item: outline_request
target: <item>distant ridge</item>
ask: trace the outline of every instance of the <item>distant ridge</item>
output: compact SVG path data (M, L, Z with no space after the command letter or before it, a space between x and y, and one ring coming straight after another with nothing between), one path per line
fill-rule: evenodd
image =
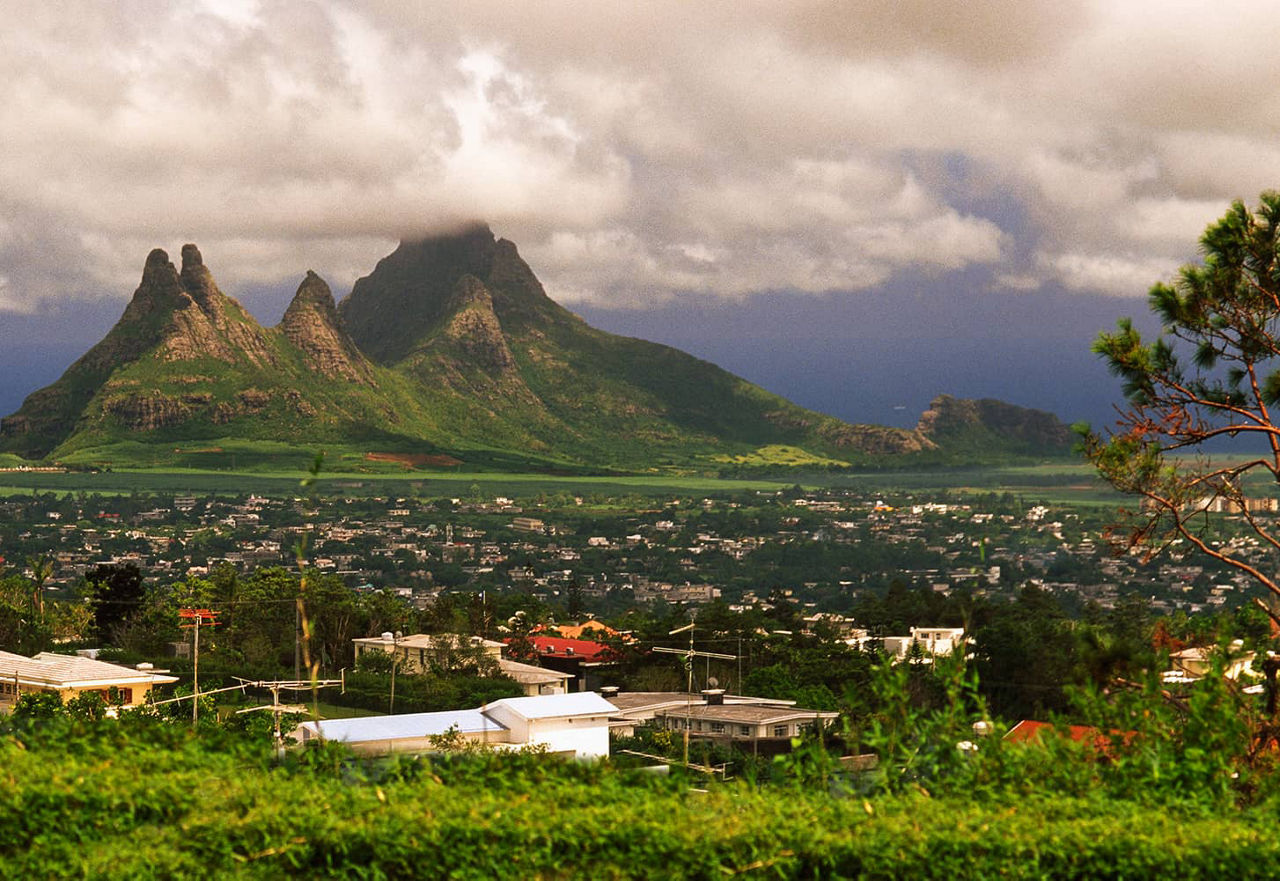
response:
M308 270L278 326L266 329L219 289L195 244L183 246L180 271L160 249L149 254L135 295L114 328L53 384L30 395L16 413L0 421L0 448L34 458L107 457L122 444L149 446L163 460L166 450L199 441L234 438L291 445L341 444L373 454L442 455L448 461L501 460L509 465L619 470L693 466L718 469L742 463L839 467L913 457L943 457L981 442L985 450L1037 455L1061 451L1066 430L1053 416L994 401L965 402L940 396L914 430L852 424L800 407L680 350L595 329L550 299L513 244L478 223L454 233L403 242L337 304L324 280Z

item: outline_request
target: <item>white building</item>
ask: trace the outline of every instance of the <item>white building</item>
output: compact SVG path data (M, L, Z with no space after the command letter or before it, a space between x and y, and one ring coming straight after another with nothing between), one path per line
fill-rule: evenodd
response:
M926 663L935 656L944 656L952 654L956 649L969 643L962 628L952 627L911 627L909 635L899 636L852 636L846 640L846 644L864 649L874 648L884 652L890 659L899 660L907 658L915 647L920 651L922 658Z
M581 759L597 759L609 756L609 718L618 712L614 705L593 692L506 698L478 709L306 722L299 726L296 736L304 743L319 738L349 744L358 754L373 755L401 752L415 753L435 750L432 739L454 731L467 741L500 749L545 748L549 753Z

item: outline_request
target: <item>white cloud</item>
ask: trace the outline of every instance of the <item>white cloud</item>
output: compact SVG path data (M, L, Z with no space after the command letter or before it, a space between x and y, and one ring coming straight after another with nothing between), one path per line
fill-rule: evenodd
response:
M692 290L736 298L770 290L824 291L865 289L909 268L939 273L990 265L998 285L1022 290L1055 279L1071 289L1139 293L1193 254L1197 233L1231 201L1271 186L1280 163L1280 70L1270 61L1277 28L1265 4L1224 0L1208 10L1197 4L980 0L960 5L917 0L715 0L614 5L548 0L536 4L288 0L282 3L124 0L115 4L21 4L8 11L0 39L0 207L10 229L0 231L0 309L34 308L43 301L131 291L148 249L197 240L225 288L295 278L310 265L340 291L404 235L481 217L521 246L554 297L638 304Z
M1122 296L1145 295L1156 281L1169 281L1174 274L1168 262L1157 258L1147 258L1131 255L1104 255L1084 253L1065 253L1048 257L1043 260L1055 278L1070 289Z

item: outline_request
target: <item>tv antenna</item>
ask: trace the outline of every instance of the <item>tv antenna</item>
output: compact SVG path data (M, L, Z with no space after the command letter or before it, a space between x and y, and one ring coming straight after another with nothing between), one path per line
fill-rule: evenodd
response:
M273 714L273 737L277 758L283 756L284 748L284 740L281 728L281 716L285 714L306 714L309 710L308 706L296 704L281 704L280 693L282 689L294 691L338 685L344 685L344 680L317 680L313 682L308 680L270 681L251 681L237 678L241 683L241 688L250 687L264 688L270 690L272 695L272 703L240 709L237 714L266 710Z
M689 644L688 649L655 646L652 651L683 656L683 662L688 678L686 715L683 722L683 762L686 768L689 767L689 735L692 698L693 664L695 657L707 658L709 666L709 659L736 660L738 656L722 653L696 651L694 647L694 634L695 622L668 632L672 636L685 632L689 632Z

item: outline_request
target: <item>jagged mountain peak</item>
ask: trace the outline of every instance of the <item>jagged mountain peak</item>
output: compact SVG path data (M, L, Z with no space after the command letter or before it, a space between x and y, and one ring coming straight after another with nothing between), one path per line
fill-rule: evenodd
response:
M502 322L573 322L573 316L550 300L512 242L496 237L487 224L477 223L451 233L402 240L394 252L378 262L373 272L355 282L351 294L337 306L342 322L356 344L376 362L391 365L405 358L451 319L452 310L457 307L456 286L463 276L472 276L487 289L495 313Z
M212 315L221 309L225 296L218 288L211 272L204 264L201 253L195 244L187 243L181 249L182 266L180 276L184 289L205 313Z
M178 271L170 260L166 251L158 248L150 252L145 262L141 279L121 320L125 323L132 324L154 318L158 313L168 313L188 305L190 301L185 291Z
M314 271L308 270L284 314L279 328L292 343L303 352L309 368L328 377L346 379L366 384L374 384L373 372L368 362L342 328L337 315L334 298L328 284Z
M336 312L336 303L330 288L323 278L312 270L308 269L304 278L300 284L285 314L288 315L290 310L318 307L325 311Z

